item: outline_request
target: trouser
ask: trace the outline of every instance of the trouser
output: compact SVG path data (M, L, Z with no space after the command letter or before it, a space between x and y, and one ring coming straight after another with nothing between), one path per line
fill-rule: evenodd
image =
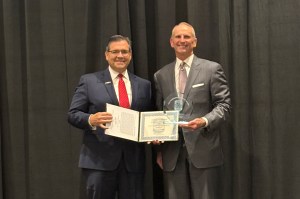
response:
M189 158L186 148L184 145L181 149L176 166L175 170L171 172L164 171L165 197L167 199L220 199L217 194L220 192L219 187L219 179L220 167L202 168L198 168L194 167Z
M134 173L128 172L126 168L123 159L119 166L116 170L112 171L107 171L88 169L82 169L82 173L86 183L86 190L88 199L115 199L116 197L119 199L143 199L144 181L144 173Z

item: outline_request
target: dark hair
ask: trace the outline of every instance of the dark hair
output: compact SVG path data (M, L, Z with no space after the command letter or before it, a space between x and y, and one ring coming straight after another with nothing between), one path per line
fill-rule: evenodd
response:
M121 41L126 41L129 45L129 49L131 52L131 42L129 38L121 35L114 35L110 37L108 41L108 43L106 47L106 51L109 51L109 47L112 42Z

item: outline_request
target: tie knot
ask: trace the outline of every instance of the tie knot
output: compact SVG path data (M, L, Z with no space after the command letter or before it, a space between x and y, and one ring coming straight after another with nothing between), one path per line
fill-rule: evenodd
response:
M124 76L122 74L118 74L118 77L121 78Z
M185 62L182 62L179 67L181 69L179 70L184 70Z

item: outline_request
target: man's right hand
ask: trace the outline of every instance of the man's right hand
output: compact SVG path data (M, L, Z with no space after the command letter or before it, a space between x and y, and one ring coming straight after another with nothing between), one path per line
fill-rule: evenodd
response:
M89 121L90 125L94 126L98 126L104 129L106 129L108 128L104 125L107 123L113 122L112 121L112 117L111 113L105 112L98 112L96 113L91 115L89 119Z

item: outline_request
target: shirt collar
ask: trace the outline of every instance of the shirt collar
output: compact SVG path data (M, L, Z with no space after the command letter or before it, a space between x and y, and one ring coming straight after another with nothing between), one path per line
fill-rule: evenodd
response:
M180 69L179 68L180 64L183 62L185 62L186 65L185 66L190 68L191 67L194 56L194 54L192 54L192 55L187 58L188 59L183 60L183 61L178 58L176 58L176 68Z
M113 79L117 79L119 74L120 73L116 71L111 68L111 66L109 66L109 71L111 75L112 80ZM121 74L127 79L129 79L129 76L127 70L126 70Z

